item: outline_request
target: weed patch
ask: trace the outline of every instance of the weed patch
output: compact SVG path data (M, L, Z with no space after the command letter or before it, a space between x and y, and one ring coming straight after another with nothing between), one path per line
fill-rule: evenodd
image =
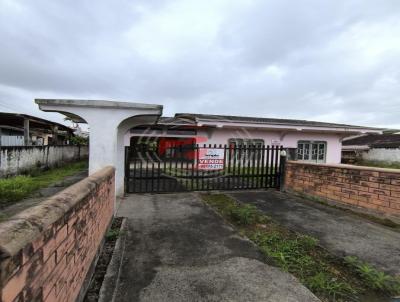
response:
M112 228L107 232L107 233L105 237L107 238L105 239L112 240L116 240L120 235L120 229Z
M364 262L360 260L354 256L346 256L345 259L346 263L355 269L359 275L364 281L369 286L376 290L379 290L385 292L389 292L393 295L400 295L400 277L394 277L387 274L383 272L377 270L369 264Z
M0 179L0 208L6 206L7 204L22 200L22 199L27 197L31 194L40 189L46 187L80 171L87 169L87 163L85 160L84 162L80 162L68 164L62 167L57 168L45 171L35 171L28 175L17 176L8 178Z
M373 279L376 286L372 286L372 280L368 281L366 277L362 277L361 269L333 256L318 245L318 240L312 237L293 232L276 223L253 206L249 205L243 205L223 194L202 194L203 200L212 207L231 223L237 227L240 233L246 236L257 245L266 257L273 260L281 269L294 275L307 287L323 301L364 301L364 297L373 298L368 301L385 301L390 294L396 294L396 285L377 272ZM382 282L390 282L385 286L381 286ZM360 282L360 275L365 282ZM375 289L372 293L370 288Z

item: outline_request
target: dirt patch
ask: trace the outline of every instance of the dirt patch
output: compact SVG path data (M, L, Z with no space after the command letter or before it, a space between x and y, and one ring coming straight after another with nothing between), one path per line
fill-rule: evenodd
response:
M112 257L116 242L120 234L121 225L123 220L123 217L116 217L113 221L110 229L107 233L105 237L105 243L97 263L94 274L91 281L89 288L84 299L84 302L96 302L99 298L99 294L107 269Z

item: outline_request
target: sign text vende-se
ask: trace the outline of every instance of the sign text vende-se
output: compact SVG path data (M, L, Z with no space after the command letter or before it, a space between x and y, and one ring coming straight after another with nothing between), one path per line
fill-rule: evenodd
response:
M199 150L198 163L198 169L201 170L220 170L224 169L224 149L202 148Z

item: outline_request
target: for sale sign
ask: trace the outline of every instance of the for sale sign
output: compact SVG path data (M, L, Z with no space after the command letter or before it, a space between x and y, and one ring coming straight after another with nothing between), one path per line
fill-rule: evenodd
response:
M200 150L199 148L198 165L198 169L201 170L220 170L224 169L224 149L202 148Z

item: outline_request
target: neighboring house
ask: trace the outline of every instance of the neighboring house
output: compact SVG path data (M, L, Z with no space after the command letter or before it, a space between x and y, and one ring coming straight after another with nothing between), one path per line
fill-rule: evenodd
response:
M125 135L125 146L149 145L160 153L164 150L168 150L169 146L190 144L225 145L261 145L280 146L293 149L295 158L302 161L324 163L341 163L342 140L347 137L361 134L370 133L381 134L381 129L340 124L299 120L264 118L183 113L179 113L172 117L161 117L156 125L149 127L144 126L133 128Z
M42 145L59 145L68 144L69 138L74 135L72 129L64 125L36 117L24 114L12 113L6 113L0 112L0 146L19 146Z
M79 125L79 124L74 123L73 127L72 127L74 135L80 137L85 138L89 138L89 131L82 130L82 129Z
M342 158L344 163L353 163L358 160L380 161L391 162L400 162L400 135L397 131L393 133L371 134L358 136L343 140L342 147Z

